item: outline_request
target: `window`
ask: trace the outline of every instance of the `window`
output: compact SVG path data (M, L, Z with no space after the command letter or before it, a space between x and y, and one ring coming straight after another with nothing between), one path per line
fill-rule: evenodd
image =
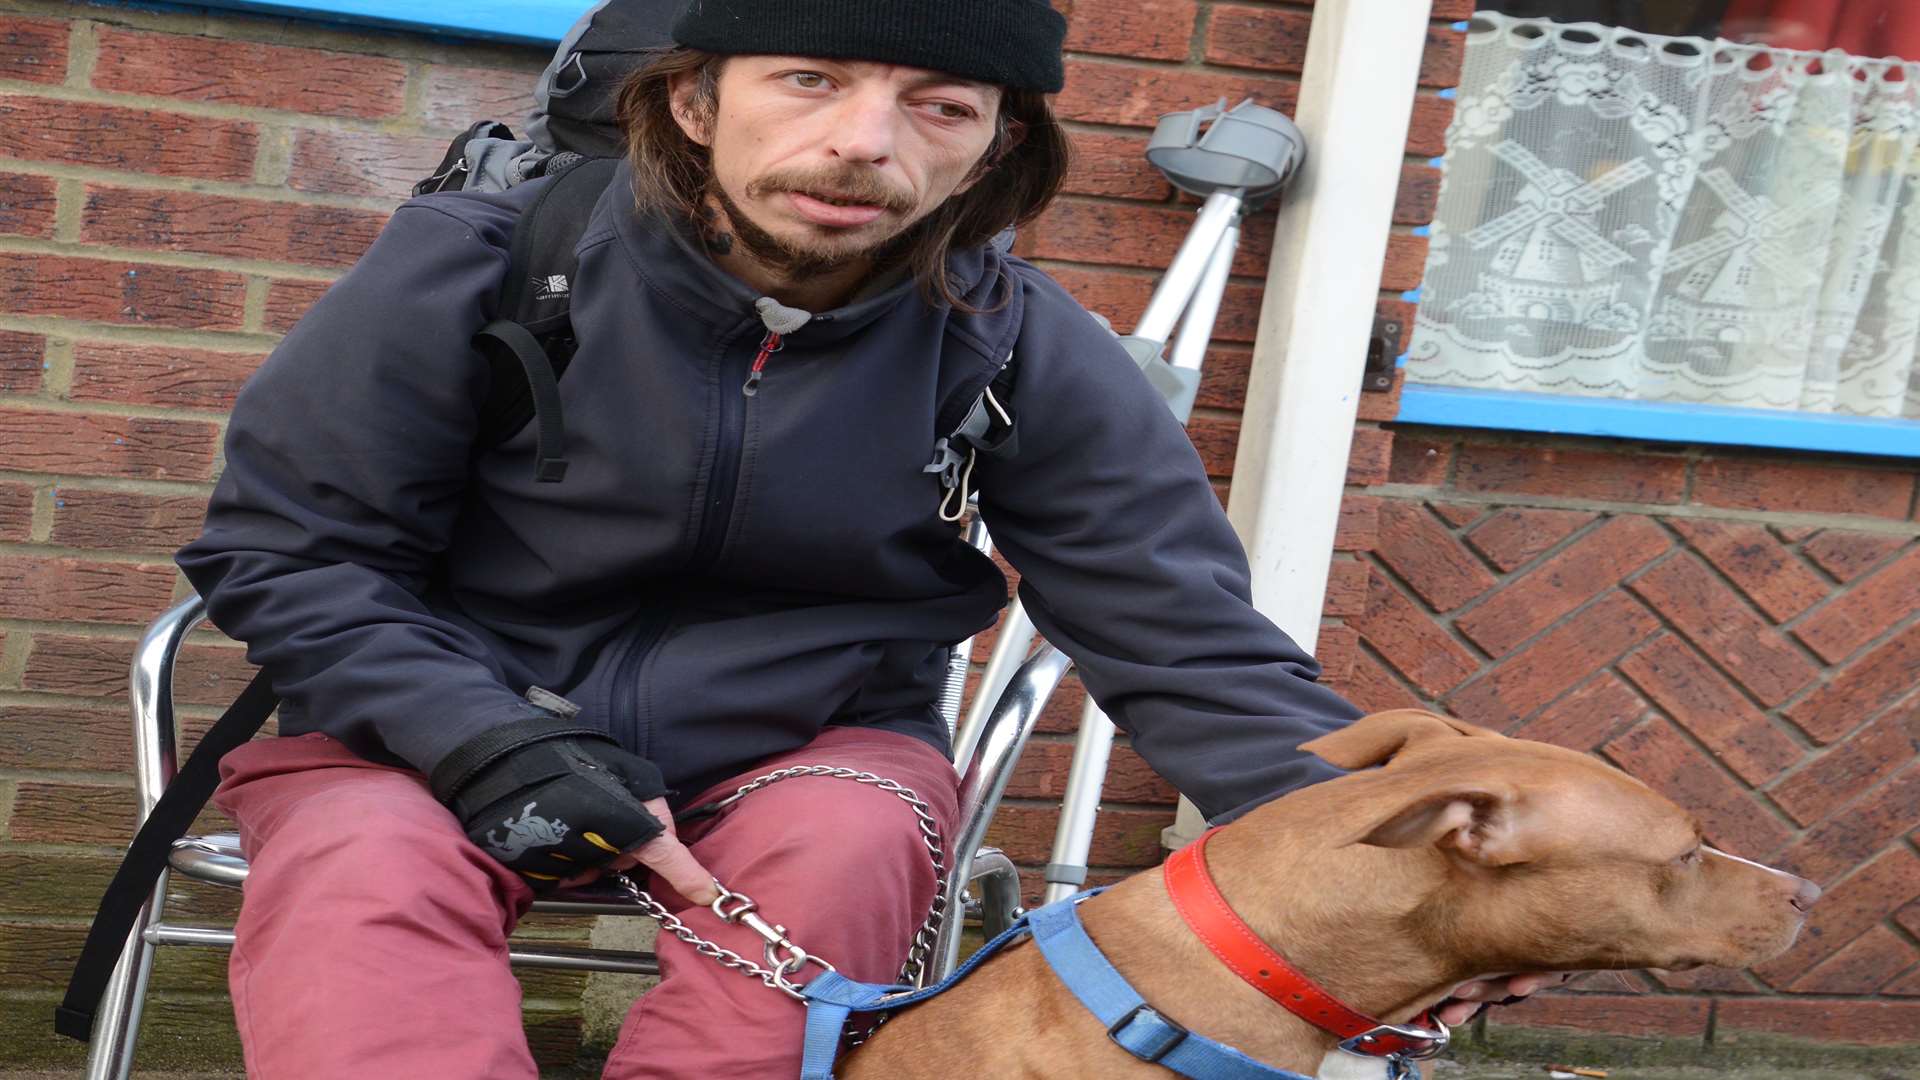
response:
M1411 348L1401 420L1920 456L1920 61L1920 7L1902 0L1492 0L1466 24L1467 45Z
M198 6L302 17L461 37L550 45L555 44L595 0L198 0Z

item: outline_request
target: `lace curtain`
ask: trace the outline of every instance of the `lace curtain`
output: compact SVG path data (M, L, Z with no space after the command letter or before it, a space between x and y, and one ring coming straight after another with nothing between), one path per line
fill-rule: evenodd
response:
M1653 35L1589 24L1561 24L1482 12L1472 22L1407 374L1411 381L1453 386L1920 419L1920 191L1920 64Z

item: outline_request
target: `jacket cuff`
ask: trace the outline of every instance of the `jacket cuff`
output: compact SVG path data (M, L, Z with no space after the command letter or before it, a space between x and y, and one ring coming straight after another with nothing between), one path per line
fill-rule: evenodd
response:
M572 719L549 714L510 722L487 729L453 749L433 769L429 777L429 784L435 796L443 802L448 801L478 773L504 756L530 744L563 738L589 738L607 742L613 741L607 733L596 728L583 725Z

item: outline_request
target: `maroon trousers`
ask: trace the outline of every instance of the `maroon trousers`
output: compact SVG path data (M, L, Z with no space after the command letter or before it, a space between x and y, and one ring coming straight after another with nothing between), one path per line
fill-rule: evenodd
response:
M533 898L523 882L473 845L416 772L367 763L324 735L257 740L224 758L216 804L236 820L251 867L230 962L230 983L249 1076L277 1080L404 1076L515 1080L537 1077L521 1024L519 985L509 971L507 937ZM778 782L680 831L696 857L725 884L756 899L764 916L855 980L893 981L937 885L913 812L893 794L843 778L801 777ZM633 1004L604 1071L609 1080L794 1077L799 1071L804 1008L662 932L658 947L663 981ZM776 767L804 764L844 766L895 780L925 800L949 843L957 814L953 766L927 744L897 733L832 727L803 749L765 761L695 799L703 804ZM649 891L700 935L759 962L761 940L744 927L729 926L653 879Z

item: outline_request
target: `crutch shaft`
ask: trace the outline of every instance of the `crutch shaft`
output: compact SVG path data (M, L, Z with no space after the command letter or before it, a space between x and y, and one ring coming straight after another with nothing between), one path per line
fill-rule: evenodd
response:
M1237 219L1243 206L1242 194L1236 190L1209 194L1182 245L1154 293L1132 336L1163 342L1170 337L1181 312L1185 310L1224 235Z

